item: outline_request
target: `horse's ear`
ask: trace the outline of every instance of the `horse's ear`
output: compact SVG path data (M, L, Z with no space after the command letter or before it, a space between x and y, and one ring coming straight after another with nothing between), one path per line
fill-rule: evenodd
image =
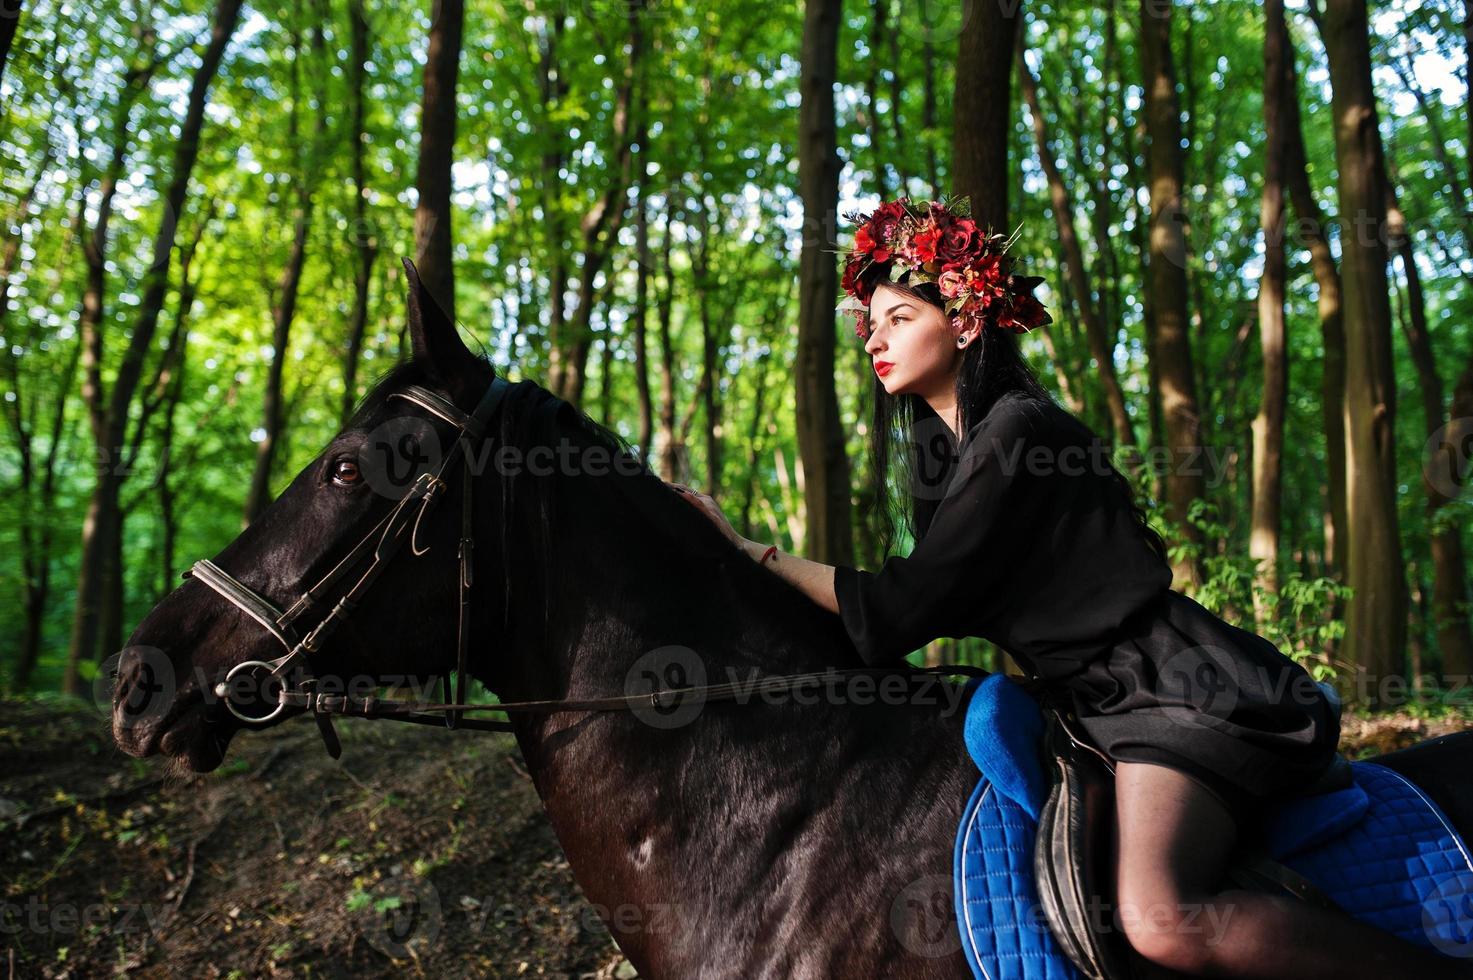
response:
M483 363L464 344L454 323L422 282L415 264L407 257L403 261L408 286L408 326L414 360L425 366L432 378L456 395L473 386Z

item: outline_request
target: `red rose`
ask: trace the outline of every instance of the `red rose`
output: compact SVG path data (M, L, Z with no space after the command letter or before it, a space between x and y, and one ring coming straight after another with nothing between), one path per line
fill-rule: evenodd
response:
M878 208L868 223L872 239L879 245L885 246L885 258L876 260L883 261L890 257L890 250L895 241L898 225L906 215L905 208L898 202L887 202Z
M880 204L875 213L875 217L881 217L887 220L897 220L907 212L903 201L906 199L898 199Z
M944 229L938 249L938 255L944 262L955 262L968 258L978 243L977 229L973 221L964 218L953 221Z

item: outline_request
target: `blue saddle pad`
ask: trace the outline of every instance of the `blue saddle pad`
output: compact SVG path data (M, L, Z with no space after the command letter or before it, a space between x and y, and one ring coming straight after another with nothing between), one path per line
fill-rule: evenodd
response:
M1353 763L1355 786L1332 794L1286 803L1265 826L1274 856L1311 880L1354 917L1422 946L1459 956L1473 951L1473 864L1466 845L1435 803L1397 772L1373 763ZM970 683L966 723L967 745L982 775L964 810L956 838L953 865L955 909L965 952L975 976L992 980L1071 980L1080 976L1059 947L1042 915L1031 866L1043 781L1037 738L1041 728L1036 704L1017 685L998 674Z
M1032 871L1032 849L1038 823L1017 803L1000 793L985 777L978 784L965 809L956 840L953 871L954 901L964 952L975 976L992 980L1076 980L1081 976L1059 947L1043 917Z

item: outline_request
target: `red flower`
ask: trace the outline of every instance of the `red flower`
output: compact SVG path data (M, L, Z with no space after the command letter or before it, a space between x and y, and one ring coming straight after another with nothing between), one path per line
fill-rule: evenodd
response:
M906 215L906 209L902 201L898 200L884 203L878 208L869 222L874 236L879 242L893 244L896 229L900 222Z
M931 226L915 234L912 238L912 243L916 253L922 262L934 261L937 257L937 247L942 235L941 229Z
M1002 257L995 254L984 254L976 258L967 270L972 292L979 296L984 309L996 299L1006 295L1006 279L1002 267Z
M877 285L889 281L897 263L904 282L913 272L928 282L946 281L945 297L955 303L952 315L962 319L976 318L997 327L1021 333L1052 321L1042 304L1030 294L1042 277L1013 275L1014 257L1005 253L1010 240L1002 233L983 233L969 216L966 198L950 206L936 201L918 205L903 197L880 205L871 215L845 214L859 226L843 270L842 289L861 304L868 304ZM856 334L865 337L868 317L862 306L851 304L842 311L856 316Z
M843 290L862 302L868 303L877 284L888 279L889 263L879 263L867 261L865 257L855 255L846 263L842 283Z
M952 222L944 229L938 249L938 257L945 262L956 262L968 259L978 243L977 230L974 221L963 218Z
M1027 295L1014 295L1012 309L1009 318L1017 332L1024 332L1053 321L1051 317L1040 302L1034 297Z

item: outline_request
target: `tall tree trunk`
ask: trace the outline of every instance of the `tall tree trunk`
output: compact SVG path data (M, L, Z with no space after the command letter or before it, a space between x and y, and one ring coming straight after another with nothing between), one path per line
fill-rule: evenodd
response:
M897 150L890 163L896 171L899 193L908 193L909 178L905 160L899 148L906 145L905 132L905 121L902 115L904 100L905 83L900 73L901 65L905 63L902 57L900 46L901 32L893 27L885 31L888 37L890 72L890 107L891 138ZM889 0L875 0L888 22L890 15Z
M1345 406L1348 529L1347 584L1355 591L1348 608L1343 656L1368 676L1367 699L1378 705L1380 683L1405 674L1407 589L1396 502L1395 453L1395 386L1387 273L1388 254L1384 236L1386 175L1372 77L1366 0L1328 0L1322 30L1329 63L1339 182L1339 212L1350 225L1342 239L1346 351Z
M352 237L357 261L354 270L354 298L344 359L344 387L340 415L341 424L346 424L357 401L357 379L362 347L367 325L370 285L378 244L367 218L367 184L364 154L366 136L364 95L366 67L369 57L369 33L362 0L348 0L351 40L351 54L348 69L351 104L351 165L353 181L353 226Z
M1008 231L1008 158L1013 122L1011 82L1023 0L974 3L967 10L958 44L953 103L954 120L952 182L957 193L970 196L973 214L979 225L998 231Z
M781 392L781 386L773 386L770 381L770 374L777 356L761 357L756 380L753 410L746 436L747 456L742 491L742 502L738 515L737 528L744 537L751 537L754 525L752 511L757 494L757 483L761 469L760 462L766 455L766 435L777 431L766 401L769 392ZM781 296L772 297L772 306L763 314L764 326L759 340L771 349L777 336L781 336L781 325L786 323L792 292L784 290Z
M305 154L298 152L293 179L296 199L293 241L276 290L277 301L273 310L272 354L263 401L262 441L258 444L253 473L244 507L243 522L247 526L255 521L272 500L271 479L285 423L283 408L283 377L305 264L313 214L316 173L328 116L319 110L312 140ZM292 103L289 120L289 131L292 144L296 149L300 99L299 76L301 50L295 45L292 73ZM323 31L320 19L313 32L312 54L322 80L327 72ZM321 80L316 87L317 106L326 106L326 87Z
M1023 94L1030 112L1040 162L1049 186L1051 204L1058 229L1066 276L1082 320L1090 353L1095 362L1117 446L1135 447L1136 439L1126 406L1124 394L1114 369L1114 339L1099 314L1074 222L1073 205L1057 164L1038 94L1037 82L1026 61L1024 49L1020 44L1016 61Z
M614 173L607 181L603 192L581 222L582 258L578 295L579 303L573 323L570 347L554 347L551 352L555 363L564 358L562 369L556 372L559 385L557 394L576 405L581 405L586 377L586 364L593 337L592 322L598 275L616 246L626 207L627 192L632 176L633 116L641 113L636 103L636 81L642 65L644 42L643 28L644 12L643 0L630 0L627 9L627 30L629 53L621 82L616 93L610 138Z
M929 28L924 34L922 50L922 79L923 83L922 130L927 133L935 133L938 122L936 84L936 53ZM926 139L926 155L927 177L933 199L941 195L939 163L935 138ZM919 4L921 17L927 17L932 9L930 4Z
M1443 461L1461 467L1459 471L1448 473L1451 478L1448 488L1465 491L1473 482L1473 461L1467 449L1473 446L1473 356L1470 355L1454 387L1453 396L1449 406L1450 419L1445 437L1444 446L1455 451L1443 455ZM1462 599L1469 602L1466 579L1467 567L1465 556L1448 545L1444 545L1433 551L1434 562L1439 563L1445 560L1449 563L1448 580L1454 580L1452 565L1456 560L1459 575L1465 576ZM1454 662L1444 651L1444 673L1448 675L1458 672L1468 675L1473 673L1473 664ZM1466 628L1469 605L1463 605L1464 629ZM1450 589L1446 601L1450 606L1455 600Z
M169 381L164 396L164 411L160 426L160 450L161 468L156 484L161 532L159 559L160 580L159 601L173 588L178 572L176 560L178 531L177 494L171 478L175 469L173 461L177 411L183 395L187 363L187 343L180 349L173 376ZM190 278L187 269L182 268L179 302L176 315L181 328L188 319L198 282Z
M637 139L640 149L638 156L640 163L636 168L638 200L636 214L636 275L634 308L631 315L635 357L634 370L639 414L637 439L641 455L648 462L652 462L652 445L654 422L654 410L650 381L648 330L649 276L654 261L649 242L649 179L644 161L647 156L647 127L641 124Z
M79 695L87 690L75 665L95 658L105 647L101 639L113 628L104 626L111 589L110 570L115 567L113 538L121 532L120 494L122 438L114 438L109 416L109 402L102 376L105 341L104 311L106 302L108 233L117 187L122 178L131 141L131 109L148 87L158 63L153 58L151 28L143 28L144 45L133 65L125 73L123 87L113 113L111 150L99 182L95 221L88 231L83 190L76 224L81 236L85 273L79 323L82 396L96 453L93 491L83 523L80 547L79 576L63 690ZM84 188L88 182L85 161L81 182Z
M98 657L103 658L111 651L118 651L122 648L124 628L125 582L124 539L127 521L127 509L123 506L121 498L121 481L119 479L117 509L104 557L103 591L99 625L99 645Z
M1124 307L1122 266L1118 244L1111 233L1116 220L1117 200L1109 185L1110 169L1119 158L1117 131L1123 127L1124 115L1120 97L1121 70L1119 53L1117 8L1115 0L1106 0L1103 65L1102 70L1106 110L1100 113L1100 124L1097 139L1102 150L1100 161L1092 170L1097 172L1090 181L1096 211L1091 222L1100 271L1095 280L1103 280L1100 298L1101 319L1110 329L1112 338L1117 338L1124 325L1121 320ZM1076 142L1076 154L1087 143L1082 127ZM1081 174L1092 173L1087 168Z
M742 490L742 501L736 525L739 534L749 539L752 535L752 509L754 490L761 459L761 438L763 423L767 421L763 406L767 392L769 371L774 357L759 358L752 416L746 434L747 455Z
M885 149L885 125L878 108L881 65L880 51L888 32L886 24L889 0L871 0L870 34L867 40L869 67L866 79L867 121L866 129L871 143L870 150L873 160L875 188L881 201L890 200L887 166L889 162ZM899 63L891 60L891 70L898 73ZM892 106L892 114L897 112L899 106ZM895 148L899 152L901 144L897 142Z
M15 430L19 452L19 495L24 510L19 531L23 584L23 630L16 664L11 675L11 689L18 691L27 690L41 650L45 615L49 603L52 565L52 545L56 523L45 511L54 499L58 462L65 437L66 411L77 373L82 344L73 343L52 405L45 452L37 463L34 444L35 408L27 418L26 403L35 404L35 400L22 398L18 359L7 358L12 390L16 397L4 403L4 414Z
M1067 114L1056 107L1055 115L1067 133L1073 161L1073 173L1081 178L1089 192L1094 211L1088 223L1092 230L1096 255L1093 270L1086 280L1090 286L1095 319L1104 326L1104 349L1113 353L1117 345L1120 327L1117 312L1122 304L1117 301L1120 287L1115 245L1111 237L1114 210L1108 185L1109 163L1114 157L1113 130L1109 112L1101 113L1103 129L1097 138L1088 134L1084 101L1073 99L1075 124L1070 127ZM1082 405L1102 404L1105 412L1096 424L1099 428L1109 427L1119 440L1119 421L1129 415L1114 416L1110 397L1094 398L1092 386L1085 384L1078 397ZM1112 40L1113 8L1111 3L1108 13L1104 56L1107 70L1115 57L1115 46ZM1064 78L1062 91L1073 92L1083 90L1069 65ZM1067 263L1061 256L1058 276L1061 283L1068 283ZM1130 465L1133 469L1144 463L1144 456L1132 452ZM1087 148L1097 145L1102 149L1097 160L1092 160ZM1073 338L1076 332L1074 319L1066 320ZM1130 442L1125 445L1136 445L1132 425ZM1076 207L1070 201L1068 213L1072 216ZM1072 302L1073 291L1066 289L1066 293ZM1123 412L1125 403L1122 396L1120 406Z
M799 453L806 479L804 488L809 517L808 558L829 564L850 563L854 552L850 520L850 471L835 389L835 298L838 288L836 264L826 244L837 240L836 218L840 164L837 152L834 93L838 30L842 12L841 0L806 0L800 84L799 147L799 190L805 216L799 275L799 332L796 355L796 411Z
M1126 167L1127 211L1130 217L1130 238L1142 275L1141 297L1143 345L1146 355L1148 445L1160 446L1165 443L1163 414L1159 380L1160 366L1156 356L1153 299L1145 273L1150 264L1149 219L1134 189L1145 185L1140 148L1146 141L1145 111L1132 114L1124 95L1128 88L1123 58L1115 61L1115 100L1112 105L1120 120L1119 130L1122 137L1121 156ZM1164 497L1161 474L1151 467L1150 494L1158 500ZM1107 9L1107 18L1114 13L1113 1ZM1123 310L1123 303L1115 308Z
M1200 421L1189 335L1188 290L1184 225L1182 127L1171 49L1172 5L1153 0L1142 0L1140 45L1148 148L1147 161L1150 197L1150 227L1147 290L1151 298L1151 355L1157 366L1157 382L1169 459L1165 485L1168 515L1184 539L1201 548L1201 532L1187 521L1190 506L1205 495L1204 478L1194 462L1200 450ZM1183 591L1194 591L1202 582L1199 562L1187 555L1173 564L1174 583Z
M1344 401L1345 347L1340 276L1325 231L1325 220L1310 185L1302 125L1293 43L1286 20L1283 24L1284 44L1283 124L1286 136L1286 178L1298 221L1296 228L1310 251L1312 268L1318 287L1317 305L1323 345L1321 397L1328 475L1324 524L1325 552L1325 574L1338 577L1341 570L1347 521L1345 471ZM1335 615L1340 618L1338 599Z
M559 62L564 22L562 8L556 4L551 7L551 28L542 32L539 59L539 89L542 117L545 122L544 140L546 148L541 160L542 200L549 241L548 355L549 359L545 387L555 393L562 392L562 357L560 352L564 343L567 283L569 278L568 257L560 191L565 184L560 176L565 161L560 128L550 122L568 91L567 73ZM525 0L529 16L538 16L534 0Z
M713 225L703 186L699 193L698 208L695 214L695 242L689 253L696 297L696 305L701 334L701 363L700 404L704 417L705 492L718 499L722 496L721 479L719 407L716 400L717 341L711 310L711 297L716 285L711 274L709 259ZM696 162L704 174L707 165L702 144Z
M1254 613L1260 627L1269 620L1271 610L1265 597L1278 594L1284 433L1288 375L1285 305L1286 254L1284 237L1286 224L1283 172L1285 167L1287 137L1283 125L1285 37L1284 0L1265 0L1264 86L1265 150L1260 222L1265 242L1264 264L1258 291L1258 321L1262 362L1262 391L1259 410L1253 424L1253 482L1250 554L1255 563Z
M612 373L614 360L613 351L613 335L611 331L602 331L599 341L600 361L600 378L599 395L600 421L606 426L613 427L612 414Z
M667 205L662 238L661 264L662 276L665 285L658 298L659 336L661 351L660 449L659 458L660 475L667 481L685 483L689 480L686 449L677 429L677 411L675 386L676 360L672 332L674 278L671 261L674 214L670 202L672 191L667 188L666 199Z
M1433 477L1437 471L1424 463L1420 468L1423 475L1431 559L1432 583L1429 615L1441 654L1443 678L1466 678L1473 670L1473 637L1470 633L1468 611L1468 579L1459 523L1440 519L1440 513L1454 498ZM1387 159L1388 179L1385 190L1388 220L1387 236L1391 250L1400 257L1407 286L1407 315L1401 321L1419 382L1425 429L1429 440L1449 423L1444 407L1444 388L1438 368L1426 314L1425 299L1406 218L1397 201L1394 168Z
M713 96L712 68L718 36L714 31L705 34L704 63L699 82L701 90L700 110L696 121L695 156L696 172L701 175L693 190L696 206L694 214L687 216L687 224L694 226L694 241L688 249L701 339L701 372L697 393L704 420L705 491L719 500L722 496L721 480L719 406L717 402L716 353L717 341L711 315L711 298L717 284L711 273L709 258L711 250L713 221L708 201L706 176L709 166L707 140ZM698 408L693 400L682 428L688 433ZM729 278L740 282L740 277L729 274Z
M262 429L264 436L257 446L255 462L243 512L243 524L249 526L272 501L271 480L278 444L284 429L283 394L283 377L302 273L304 268L312 205L310 190L298 194L298 211L292 246L278 286L278 301L273 312L272 353L263 399Z
M238 23L242 0L217 0L209 41L192 76L185 113L174 150L170 180L163 195L160 223L154 238L150 260L132 333L115 377L102 422L103 437L96 442L104 454L124 445L129 413L153 339L168 286L179 215L183 214L189 184L198 154L208 92ZM79 667L84 660L100 659L107 651L99 646L100 606L104 585L105 558L111 545L109 535L118 533L122 473L117 467L101 466L84 523L82 556L71 641L62 685L66 691L80 695L87 691ZM93 385L98 399L102 397L96 366L103 340L98 327L95 350L84 350L84 386Z
M418 199L415 214L415 247L420 279L453 322L455 315L451 194L453 187L452 168L456 135L456 91L463 30L464 0L436 0L432 7L437 13L430 27L428 49L424 71L420 144L416 181Z

